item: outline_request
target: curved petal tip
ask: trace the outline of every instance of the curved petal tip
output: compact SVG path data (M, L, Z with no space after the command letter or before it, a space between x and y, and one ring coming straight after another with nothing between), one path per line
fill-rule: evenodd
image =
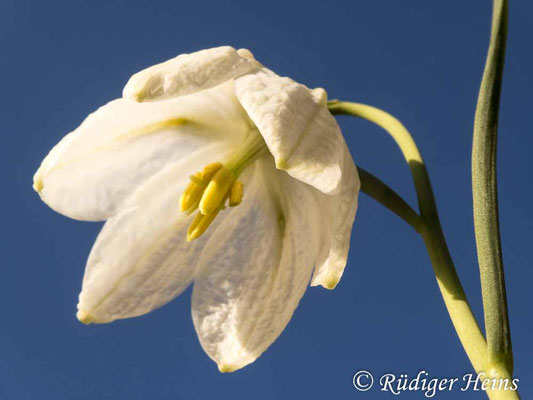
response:
M234 372L254 362L257 358L250 355L249 356L230 362L218 362L217 364L218 368L221 373L229 373Z
M89 314L82 310L78 310L76 316L78 320L82 323L86 325L88 325L94 322L95 322L93 318Z
M44 186L42 180L40 170L40 168L36 173L33 178L33 188L36 192L40 194Z
M250 50L243 48L237 50L238 55L245 58L252 60L255 60L254 56Z
M230 373L235 371L239 369L240 368L238 365L230 364L218 364L218 368L221 373Z
M321 286L326 289L331 290L335 289L335 288L339 282L341 277L340 276L332 275L333 274L322 277L318 277L312 280L310 287L311 286L313 287L317 286Z

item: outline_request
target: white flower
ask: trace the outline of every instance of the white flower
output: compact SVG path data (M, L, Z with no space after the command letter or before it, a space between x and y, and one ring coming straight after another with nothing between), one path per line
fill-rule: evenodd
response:
M223 371L232 371L251 363L278 337L290 319L310 280L312 285L334 288L345 267L359 188L358 174L336 122L327 109L324 89L310 89L261 66L247 50L219 47L181 56L137 73L126 85L123 98L114 100L94 112L73 132L65 136L46 157L34 178L34 186L48 206L71 218L94 221L107 220L89 256L78 306L78 318L85 323L100 323L141 315L167 303L193 283L192 316L202 347Z

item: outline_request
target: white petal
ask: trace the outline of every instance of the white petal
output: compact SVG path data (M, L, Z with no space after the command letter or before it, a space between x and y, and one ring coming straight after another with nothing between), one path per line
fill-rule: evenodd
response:
M334 196L324 196L323 200L327 205L324 209L324 216L331 225L332 232L331 241L331 245L325 260L320 263L315 270L311 284L311 286L321 285L328 289L333 289L340 280L346 265L350 243L351 232L358 204L358 196L360 188L360 180L354 163L347 147L345 146L343 174L340 193Z
M179 212L179 198L187 182L188 175L202 168L217 151L213 148L208 148L187 162L181 161L167 167L152 178L140 189L129 198L124 211L107 221L97 239L88 260L78 306L78 318L85 323L95 322L99 323L137 316L148 312L166 303L181 293L191 282L194 275L199 254L206 239L201 238L193 242L186 242L186 231L192 219Z
M283 78L264 68L255 73L243 76L235 80L235 90L240 102L263 136L276 161L277 168L285 170L292 176L315 187L325 193L332 194L338 192L342 174L343 139L340 129L333 116L328 112L326 93L323 89L310 90L306 87L288 78Z
M231 372L253 362L281 333L290 319L307 286L319 249L320 230L317 225L320 221L318 204L311 192L316 190L291 178L284 173L273 169L265 175L264 163L258 165L251 182L245 181L244 202L229 214L207 244L200 262L201 266L194 284L192 306L193 321L203 348L218 365L221 372Z
M254 59L252 54L247 49L236 50L228 45L199 51L189 54L182 54L175 58L148 68L133 75L124 88L123 96L138 101L160 100L192 93L213 87L232 79L260 68L259 63Z
M167 164L187 156L214 140L239 141L249 129L249 120L233 93L233 85L229 83L211 90L185 97L156 103L141 104L127 99L118 99L107 104L88 117L79 128L65 137L48 155L35 175L34 186L46 203L55 210L72 218L84 220L99 220L106 219L115 214L132 191Z

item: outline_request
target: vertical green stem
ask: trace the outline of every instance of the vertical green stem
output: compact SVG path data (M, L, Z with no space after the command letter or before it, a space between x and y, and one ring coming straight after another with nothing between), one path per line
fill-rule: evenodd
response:
M513 361L501 246L498 211L497 179L496 162L498 113L505 51L507 24L507 0L494 0L490 44L476 108L474 127L472 157L472 178L475 234L480 273L489 361L491 365L502 364L511 374L513 369Z
M424 222L421 233L428 251L442 296L444 300L456 331L466 352L476 371L480 372L484 369L486 358L486 342L472 312L449 253L442 231L431 185L424 161L413 139L401 122L391 115L377 108L359 103L335 102L329 105L329 110L334 114L345 114L364 118L380 126L388 132L400 148L411 170L417 195L421 217Z
M366 119L384 128L396 142L403 154L412 173L420 210L420 222L413 222L422 236L430 257L440 290L452 322L462 344L473 366L477 373L486 373L488 377L510 379L510 373L503 368L488 364L487 344L471 309L451 258L442 229L428 173L423 159L415 143L407 129L393 116L377 108L363 104L335 101L328 104L329 111L336 115L350 115ZM487 394L491 400L504 400L519 399L518 392L507 390L488 390ZM398 215L407 220L406 212L400 212L403 206L393 197L389 197L384 204ZM373 184L372 180L368 180L368 184ZM375 191L367 190L371 195ZM396 203L391 205L391 200Z

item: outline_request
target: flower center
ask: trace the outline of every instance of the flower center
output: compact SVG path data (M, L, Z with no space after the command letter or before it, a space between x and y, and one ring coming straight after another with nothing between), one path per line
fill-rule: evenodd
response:
M224 163L218 162L210 163L200 171L190 176L190 182L182 194L180 201L180 210L188 215L198 210L196 215L187 232L187 240L191 241L201 236L214 220L220 211L226 208L225 204L228 200L228 207L236 207L242 202L244 185L237 179L244 169L267 152L268 150L263 138L255 128L254 133L249 134L244 143L236 149Z

